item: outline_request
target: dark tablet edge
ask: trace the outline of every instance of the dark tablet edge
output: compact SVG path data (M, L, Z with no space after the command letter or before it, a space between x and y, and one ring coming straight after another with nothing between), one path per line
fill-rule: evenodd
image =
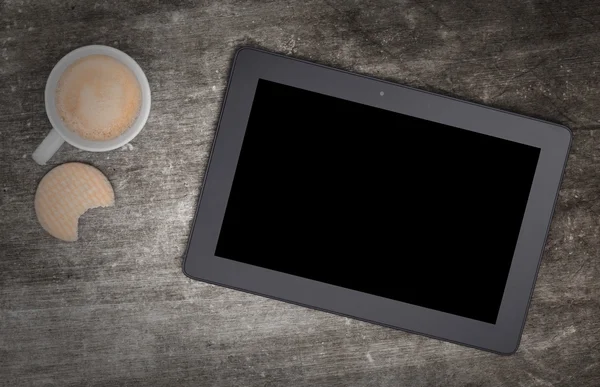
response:
M505 354L506 355L512 355L518 350L531 305L532 299L535 289L539 272L544 254L544 251L548 240L550 229L552 225L560 192L564 177L573 139L573 131L567 126L552 123L552 124L567 130L569 137L569 142L567 146L561 174L558 184L558 188L556 191L549 222L546 230L542 249L539 256L534 278L534 281L531 288L522 324L517 342L514 350ZM541 122L549 123L551 122L535 119ZM507 112L513 114L513 113Z
M191 279L278 301L284 302L307 308L377 325L437 340L443 342L447 342L504 356L513 355L518 349L520 345L524 328L526 323L542 260L560 191L563 180L573 138L573 131L565 125L481 104L401 84L367 75L357 73L274 52L250 46L242 46L237 49L232 60L226 89L223 99L211 148L196 205L196 210L189 234L187 243L182 262L182 271L185 276ZM410 90L448 99L515 116L544 123L566 130L569 140L566 150L561 174L555 196L549 222L545 234L542 250L539 257L533 282L528 299L527 306L515 348L507 352L496 351L490 349L414 331L407 329L338 312L294 301L260 293L193 276L186 272L185 268L191 240L204 190L206 180L214 153L214 148L220 129L220 124L224 111L231 83L235 70L235 64L239 54L246 50L253 51L302 62L307 64L356 76L398 87L402 87Z

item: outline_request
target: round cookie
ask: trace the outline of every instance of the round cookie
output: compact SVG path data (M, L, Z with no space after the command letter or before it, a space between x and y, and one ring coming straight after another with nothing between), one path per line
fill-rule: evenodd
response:
M66 163L54 168L44 176L38 186L35 197L35 209L38 220L44 229L56 238L66 241L76 241L78 237L78 218L89 209L99 207L106 207L114 205L114 192L110 183L103 173L91 166L81 163Z

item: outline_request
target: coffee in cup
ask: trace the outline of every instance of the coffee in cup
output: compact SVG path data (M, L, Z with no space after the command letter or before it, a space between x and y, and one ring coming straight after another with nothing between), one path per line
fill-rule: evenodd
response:
M52 129L32 154L32 158L39 164L44 165L61 146L65 141L80 149L95 152L109 151L123 146L133 139L143 128L148 118L151 104L151 97L149 83L142 69L133 59L123 52L111 47L95 45L78 48L66 55L53 68L46 83L45 96L45 107Z
M56 109L66 127L83 138L95 141L103 141L115 138L122 134L133 123L139 112L141 103L141 88L133 72L125 65L113 57L106 55L91 55L79 59L70 65L60 77L56 91Z

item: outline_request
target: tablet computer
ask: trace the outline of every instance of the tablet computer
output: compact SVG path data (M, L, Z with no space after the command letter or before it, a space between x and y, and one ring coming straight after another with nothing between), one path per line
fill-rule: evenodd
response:
M567 127L251 48L242 48L236 54L183 265L184 273L192 278L386 326L504 354L513 353L518 346L567 157L572 134Z

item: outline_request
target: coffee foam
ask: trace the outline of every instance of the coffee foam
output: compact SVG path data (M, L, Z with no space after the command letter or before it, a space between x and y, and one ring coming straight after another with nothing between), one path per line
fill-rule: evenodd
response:
M112 139L117 137L127 130L134 122L140 110L141 102L141 88L133 72L125 65L116 59L106 55L90 55L76 61L68 67L59 80L56 92L56 104L57 110L65 125L72 131L84 138L90 140L99 141Z

